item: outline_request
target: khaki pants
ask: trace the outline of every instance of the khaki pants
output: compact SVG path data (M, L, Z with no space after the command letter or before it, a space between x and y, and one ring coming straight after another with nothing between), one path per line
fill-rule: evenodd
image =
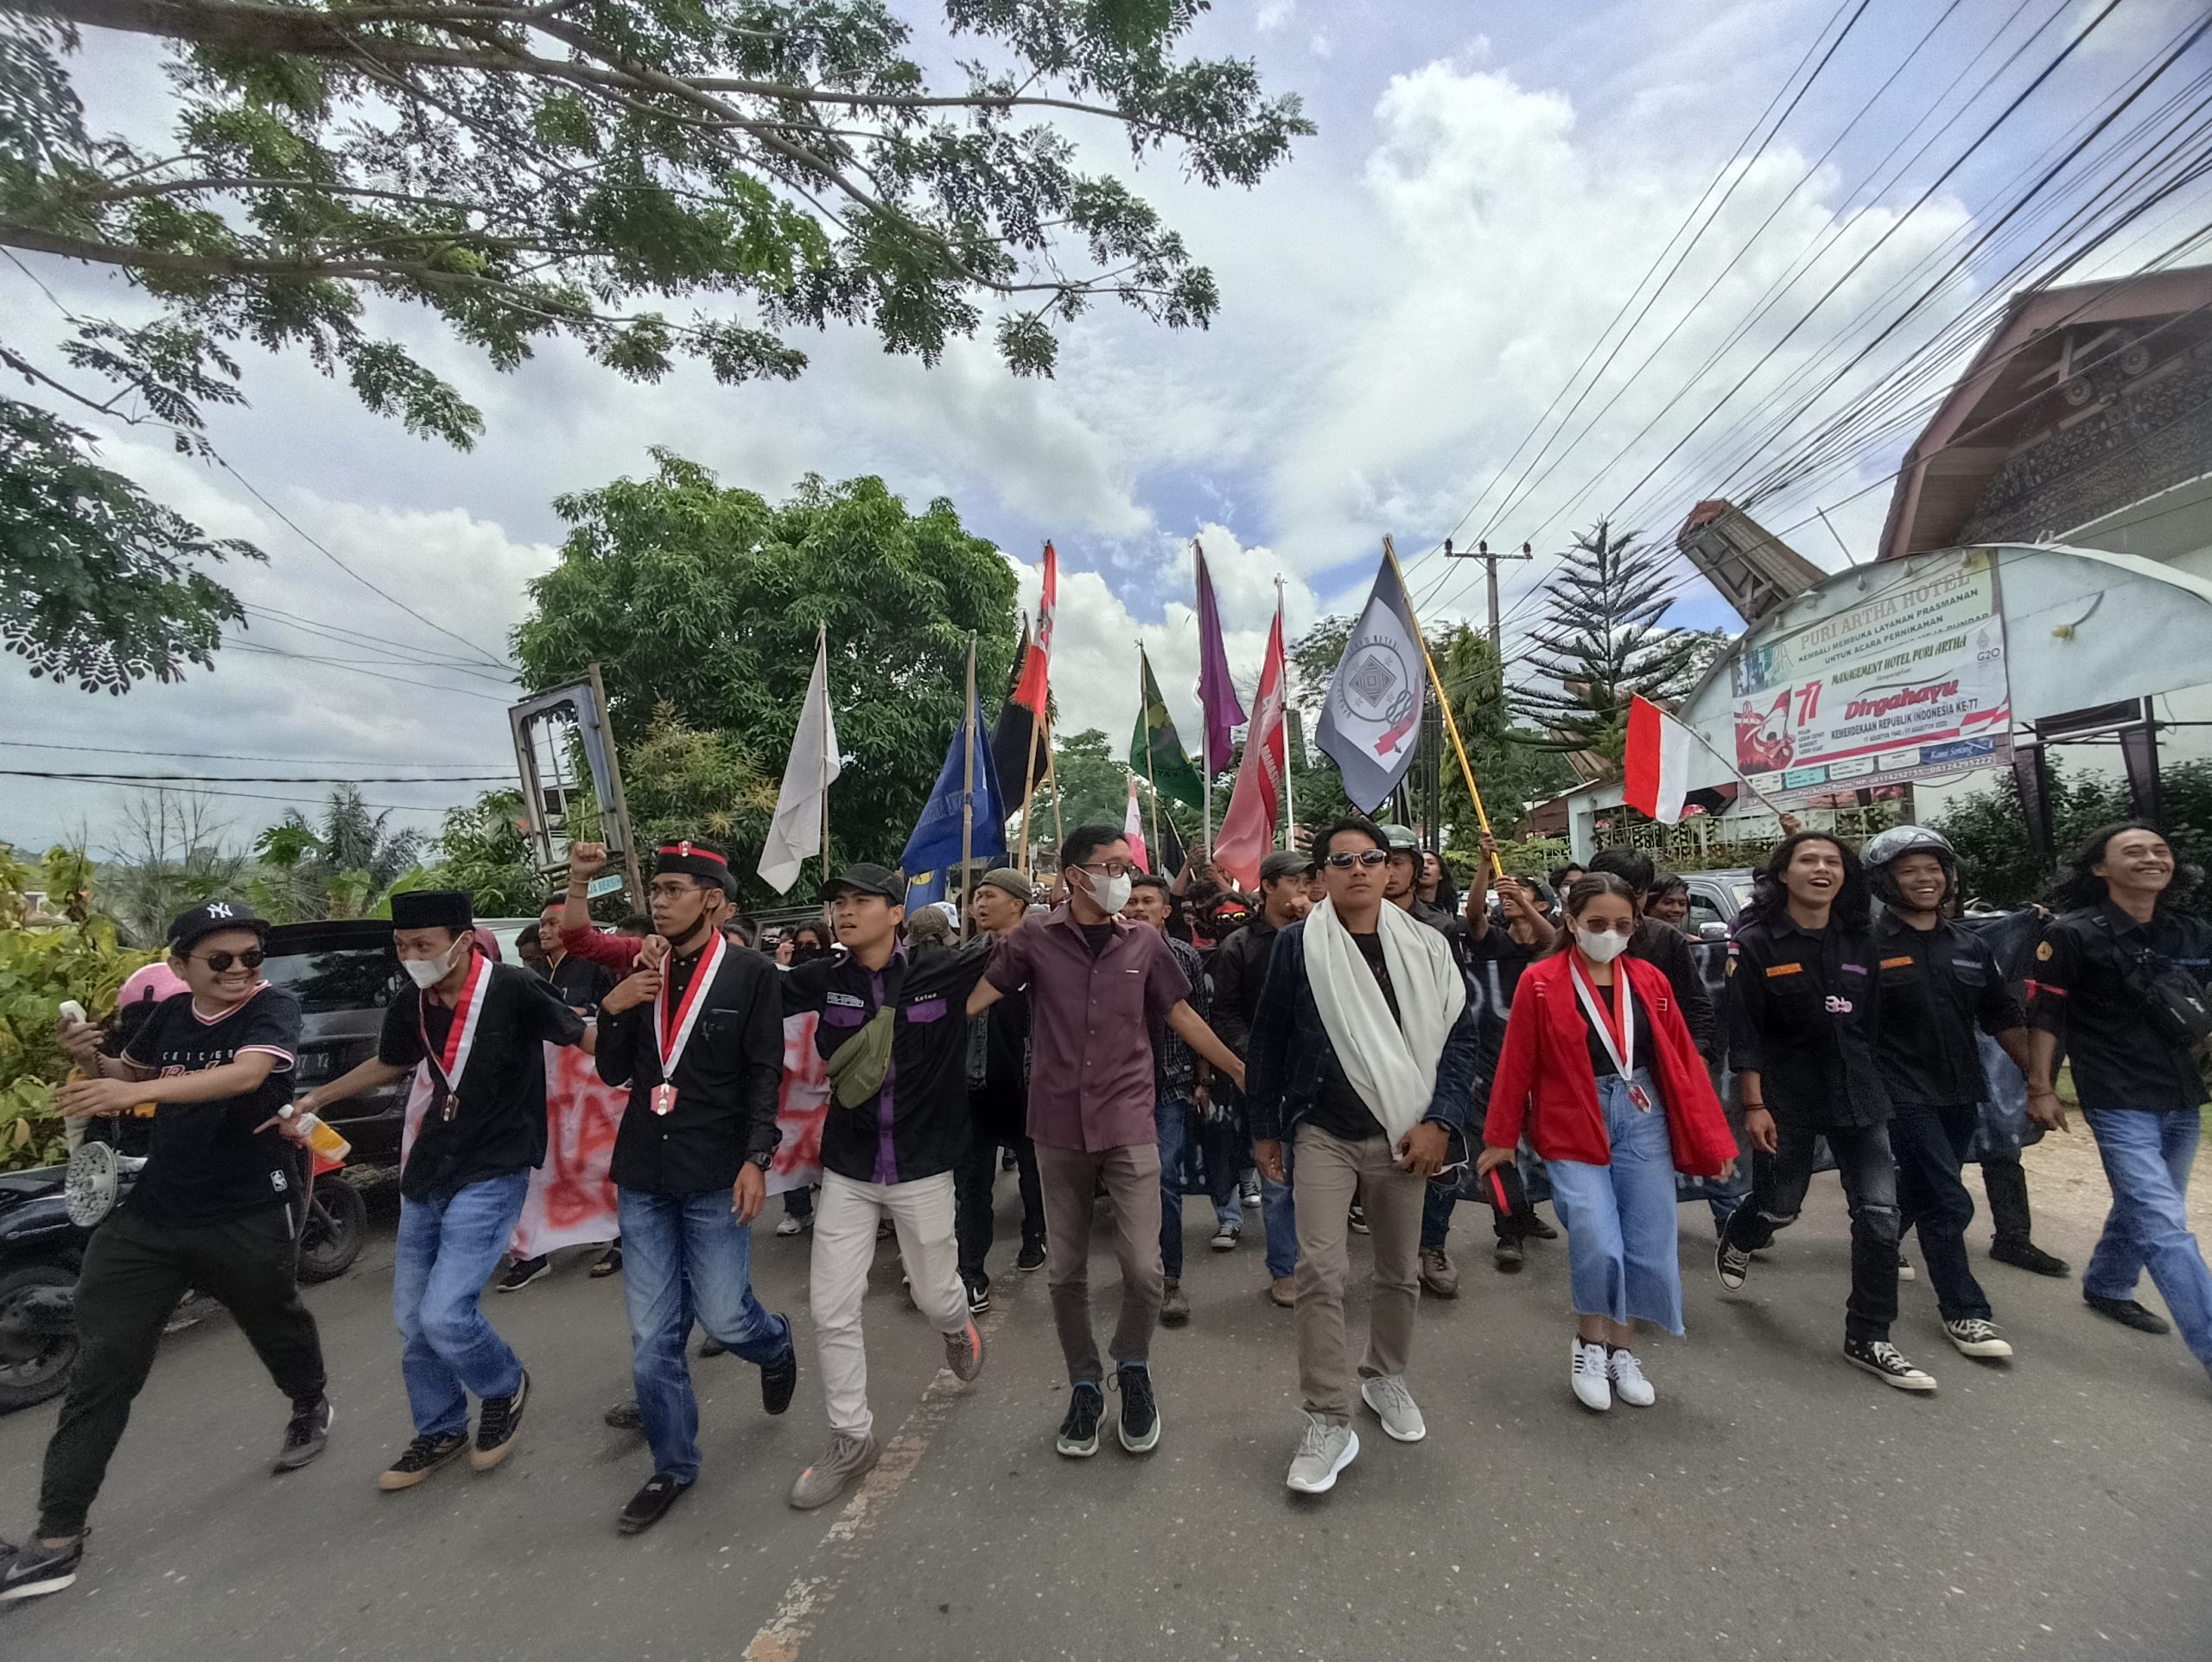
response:
M873 1420L867 1398L867 1366L861 1323L861 1304L876 1247L878 1220L892 1219L913 1298L923 1316L942 1334L961 1333L969 1324L966 1293L957 1274L954 1224L954 1177L950 1172L889 1185L861 1182L826 1171L817 1202L810 1270L810 1298L830 1423L833 1430L860 1438L872 1434Z
M1348 1210L1356 1199L1363 1202L1370 1232L1373 1270L1368 1346L1357 1372L1362 1379L1404 1373L1409 1365L1419 1296L1418 1254L1426 1181L1397 1167L1385 1136L1351 1142L1305 1123L1296 1129L1293 1181L1299 1246L1295 1315L1304 1408L1307 1412L1339 1424L1350 1418L1353 1377L1344 1315L1344 1293L1349 1273Z
M1056 1326L1071 1384L1103 1384L1103 1368L1091 1319L1088 1275L1095 1189L1103 1176L1113 1214L1116 1249L1122 1280L1120 1314L1109 1352L1116 1366L1146 1364L1162 1299L1160 1155L1154 1143L1091 1152L1039 1144L1036 1149L1046 1224L1051 1296Z

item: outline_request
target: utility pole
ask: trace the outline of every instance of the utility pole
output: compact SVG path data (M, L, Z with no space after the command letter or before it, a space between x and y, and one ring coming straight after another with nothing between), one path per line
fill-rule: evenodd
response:
M1497 554L1490 551L1486 540L1478 541L1478 550L1471 553L1455 550L1452 540L1447 537L1444 544L1444 551L1447 558L1475 558L1482 561L1486 568L1489 635L1494 655L1503 667L1498 564L1500 560L1532 560L1533 554L1530 545L1525 542L1518 553Z

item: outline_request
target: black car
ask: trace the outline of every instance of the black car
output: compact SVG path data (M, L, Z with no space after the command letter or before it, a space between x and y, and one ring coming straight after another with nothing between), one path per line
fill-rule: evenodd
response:
M294 1079L301 1091L327 1084L375 1054L385 1011L403 983L388 920L348 920L276 926L270 931L263 973L270 982L290 990L300 1001L303 1020ZM352 1143L351 1164L397 1164L409 1080L404 1079L327 1107L322 1117Z

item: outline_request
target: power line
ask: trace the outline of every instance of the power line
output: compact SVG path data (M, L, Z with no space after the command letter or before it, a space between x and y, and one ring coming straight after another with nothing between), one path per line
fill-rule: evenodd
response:
M505 705L512 701L495 695L440 685L429 685L385 672L357 664L239 640L232 640L224 650L276 657L339 669L392 683L443 695L466 697Z
M301 799L297 794L278 794L229 791L196 785L180 787L158 786L151 786L157 793L175 789L178 795L207 796L297 805ZM364 801L359 806L370 809L411 813L443 812L442 804L398 804ZM128 788L124 781L99 779L75 779L66 777L47 781L52 783L90 785L114 788Z
M43 780L117 784L211 784L269 783L330 785L403 783L478 783L512 782L512 774L430 776L343 776L205 775L188 774L134 774L99 771L47 771L0 767L0 776Z
M0 738L0 747L92 754L133 755L169 760L216 760L274 762L303 765L374 766L381 760L349 757L304 757L228 753L201 753L106 746L66 744ZM417 762L391 762L385 765L418 767L488 767L496 765L455 760Z

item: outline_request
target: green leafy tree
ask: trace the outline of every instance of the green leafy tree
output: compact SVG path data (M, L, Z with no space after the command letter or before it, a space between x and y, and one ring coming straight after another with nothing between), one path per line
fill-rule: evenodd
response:
M1192 0L948 0L924 40L881 0L570 0L551 4L454 0L34 0L0 20L0 245L125 272L162 311L146 325L72 316L60 342L33 347L12 328L0 360L46 396L168 428L187 449L203 445L201 406L241 399L235 343L301 350L410 431L466 448L482 430L482 415L407 341L375 332L370 301L415 302L500 370L512 370L543 340L566 337L626 379L656 380L689 355L727 384L802 373L795 333L842 322L874 329L889 350L936 360L949 341L988 327L1016 373L1050 373L1059 328L1105 296L1171 327L1205 326L1218 303L1214 280L1156 211L1115 175L1083 170L1071 129L1125 138L1134 161L1164 150L1205 186L1253 185L1312 130L1295 98L1268 99L1250 62L1178 57L1205 7ZM24 514L1 545L0 590L55 595L28 628L0 620L0 641L91 684L116 686L206 657L237 602L195 567L219 548L121 485L98 482L114 532ZM154 149L87 131L69 65L81 27L153 35L168 47L174 141ZM84 435L10 416L35 474L80 480L90 465Z
M391 810L370 812L355 786L333 789L318 822L311 821L296 809L289 811L282 822L264 831L254 847L262 869L249 886L249 895L263 914L280 922L372 916L392 888L415 867L426 842L420 831L390 830Z
M435 857L423 871L398 878L390 892L415 888L458 888L470 892L479 916L534 916L556 885L540 875L533 863L531 846L520 829L524 805L518 791L484 793L475 803L448 811L436 842Z
M1122 825L1125 813L1128 774L1127 761L1115 755L1113 743L1101 729L1086 729L1055 740L1052 763L1058 793L1058 825L1063 832L1089 824ZM1053 840L1053 786L1041 783L1036 793L1031 840L1046 845Z
M658 451L657 474L561 499L556 506L573 526L556 568L531 585L536 610L517 633L518 653L531 686L557 687L601 665L634 817L672 827L696 814L728 812L741 847L756 850L795 729L814 658L817 626L827 626L830 692L844 761L830 799L835 856L895 864L962 717L969 640L976 639L978 687L1004 685L1016 642L1014 570L989 543L964 531L951 504L940 499L916 515L873 477L834 486L810 477L779 507L749 491L725 487L698 465ZM653 740L669 767L664 792L640 766L639 748ZM754 899L751 863L741 857L739 874ZM687 734L714 735L718 746L702 748Z
M1578 538L1547 583L1544 613L1531 632L1532 645L1523 661L1531 678L1512 694L1517 711L1547 736L1541 742L1562 752L1590 752L1618 766L1623 755L1629 709L1634 697L1668 702L1687 691L1707 643L1702 636L1663 626L1673 588L1662 559L1637 546L1637 533L1618 533L1604 520Z
M237 894L247 881L248 857L224 843L225 826L216 817L209 798L194 793L156 790L140 794L124 807L101 880L105 907L128 941L154 946L163 940L168 924L177 914L208 900Z
M2029 844L2016 780L2008 771L1987 788L1956 800L1930 824L1951 841L1965 866L1968 895L1993 906L2010 907L2040 898L2053 880L2055 863L2037 855ZM2110 774L2064 767L2055 756L2048 764L2053 843L2061 856L2101 825L2135 817L2126 781ZM2212 865L2212 762L2199 761L2164 767L2160 775L2165 831L2180 861L2202 871ZM2212 891L2201 881L2186 891L2182 904L2190 910L2212 917Z

